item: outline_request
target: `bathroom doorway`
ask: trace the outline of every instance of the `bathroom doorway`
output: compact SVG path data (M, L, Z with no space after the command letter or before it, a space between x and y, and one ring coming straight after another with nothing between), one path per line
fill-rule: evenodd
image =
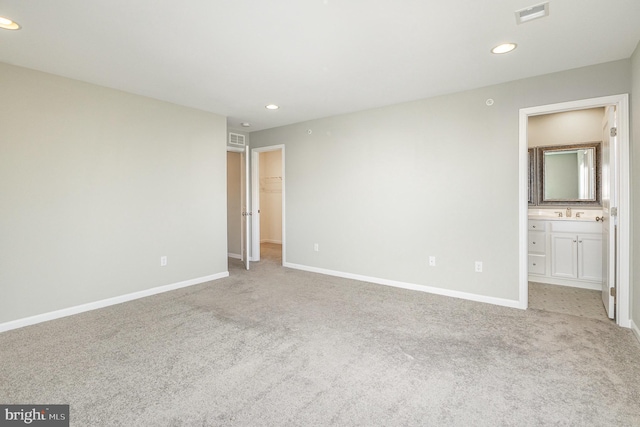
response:
M528 141L530 136L529 129L529 118L537 116L581 110L615 107L616 114L614 129L606 128L615 139L615 150L611 150L609 165L613 179L603 187L602 219L616 225L617 234L607 236L603 235L603 240L611 241L611 247L617 256L610 261L606 254L599 256L608 260L603 265L603 272L609 270L611 279L607 279L607 286L613 287L616 292L611 292L609 287L601 293L603 300L610 298L614 299L616 309L615 316L616 324L630 328L629 297L630 283L629 285L630 245L629 236L630 216L629 124L628 94L520 109L519 143L520 151L520 276L520 308L529 308L529 272L536 259L531 262L530 251L532 245L529 238L529 228L533 226L529 222L529 162ZM613 204L609 206L604 201L606 192ZM567 245L578 243L579 239L567 241ZM542 258L542 254L537 254L534 249L533 255ZM564 244L558 236L557 245ZM606 244L601 246L606 249Z
M254 214L252 220L252 261L260 261L262 253L269 254L269 258L277 260L280 265L284 264L286 242L285 234L285 158L283 145L252 149L252 202Z

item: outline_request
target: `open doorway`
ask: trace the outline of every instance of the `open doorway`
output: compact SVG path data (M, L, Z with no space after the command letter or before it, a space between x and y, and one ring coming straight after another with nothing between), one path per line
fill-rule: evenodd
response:
M282 265L284 261L285 247L285 231L284 227L285 201L284 145L252 149L252 203L253 207L252 242L252 261L258 261L265 257Z
M227 238L229 266L238 259L244 269L250 269L250 241L251 213L248 208L250 202L248 148L232 147L227 146Z
M528 150L530 154L530 185L528 247L529 268L528 275L529 308L604 321L609 321L609 312L613 318L614 310L607 311L602 301L604 254L603 248L602 197L602 176L603 156L603 121L606 111L604 107L593 108L528 116Z
M593 267L595 263L602 261L602 298L606 305L608 300L615 303L615 316L617 325L629 327L629 260L630 243L629 238L630 214L629 123L628 94L528 108L520 110L520 266L520 308L529 307L529 280L531 271L537 269L536 274L549 277L549 281L565 285L577 277L584 279L594 270L577 270ZM554 218L553 222L536 217L531 222L530 209L529 161L531 155L528 149L529 131L529 119L538 116L580 110L604 108L616 112L614 119L604 120L603 148L611 157L603 156L607 164L603 169L603 185L601 210L592 222L595 227L596 217L600 223L596 225L603 230L601 247L607 252L598 256L598 261L586 258L598 245L592 240L582 239L580 232L572 228L577 223L575 215L580 211L583 221L588 214L588 204L558 202L536 207L544 214ZM539 198L543 197L540 186L532 193ZM605 147L610 135L613 144L612 148ZM590 249L581 250L580 243L591 245ZM531 230L537 237L533 239L528 238ZM538 169L538 173L544 173L544 169ZM604 179L608 173L611 180ZM540 156L542 151L538 150L536 155ZM606 226L601 227L603 218Z
M242 243L243 232L242 227L242 185L243 181L242 176L242 156L240 152L231 151L227 151L227 236L228 258L242 260L243 256Z

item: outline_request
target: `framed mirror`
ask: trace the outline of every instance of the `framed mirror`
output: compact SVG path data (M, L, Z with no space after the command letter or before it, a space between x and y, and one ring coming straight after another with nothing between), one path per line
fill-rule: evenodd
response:
M529 148L528 151L528 204L531 206L536 205L534 188L535 182L534 176L535 176L535 148Z
M597 143L559 146L537 147L537 205L580 205L601 206L601 183L600 154L601 144Z

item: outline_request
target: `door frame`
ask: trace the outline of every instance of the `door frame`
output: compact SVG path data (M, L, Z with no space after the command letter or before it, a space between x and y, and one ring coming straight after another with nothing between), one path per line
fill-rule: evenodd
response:
M630 315L630 153L629 114L629 94L621 94L519 109L519 308L526 309L528 305L528 270L527 253L528 193L527 189L528 177L528 117L539 115L615 105L617 110L617 121L619 149L617 155L619 168L617 172L619 177L618 200L618 232L617 251L618 255L616 269L618 279L616 301L616 323L623 327L631 328Z
M260 205L259 162L259 153L281 150L282 178L282 261L284 266L286 262L286 183L285 150L285 144L279 144L277 145L254 148L251 151L251 186L252 204L251 208L252 214L252 228L251 233L252 237L251 254L251 261L260 261L260 216L259 211Z

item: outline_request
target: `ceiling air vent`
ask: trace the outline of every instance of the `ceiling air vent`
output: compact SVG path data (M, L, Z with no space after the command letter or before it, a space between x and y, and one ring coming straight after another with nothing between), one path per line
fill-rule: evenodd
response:
M517 24L525 23L536 19L545 17L549 15L549 1L544 3L532 6L519 10L515 12Z
M245 136L241 134L231 133L229 133L229 143L230 145L241 146L245 147Z

